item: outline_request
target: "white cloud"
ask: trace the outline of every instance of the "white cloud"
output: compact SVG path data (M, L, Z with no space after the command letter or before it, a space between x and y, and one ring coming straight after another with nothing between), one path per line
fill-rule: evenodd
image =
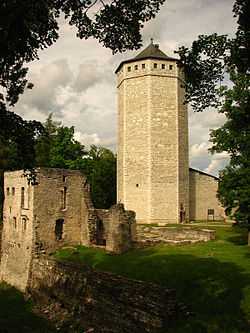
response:
M40 60L30 64L29 78L35 85L34 89L25 93L16 107L15 111L28 119L36 119L43 122L50 112L54 112L55 118L67 126L75 126L80 139L89 143L97 143L115 149L116 143L116 80L114 71L121 61L135 55L139 51L113 55L111 51L104 48L93 39L83 40L76 38L76 28L69 25L64 19L60 17L60 37L56 44L39 53ZM232 34L234 29L235 21L232 14L232 7L235 0L192 0L188 1L178 0L173 1L167 0L157 17L146 24L142 34L145 47L152 36L163 51L170 55L181 45L189 45L200 34L206 34L216 32L222 34L227 33ZM209 142L209 131L222 125L225 120L224 116L212 110L197 114L189 111L190 143L190 161L192 166L215 174L226 159L221 159L208 153Z

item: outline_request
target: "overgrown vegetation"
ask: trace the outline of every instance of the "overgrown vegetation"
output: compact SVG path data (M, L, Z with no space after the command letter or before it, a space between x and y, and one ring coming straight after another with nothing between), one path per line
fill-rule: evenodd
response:
M226 123L220 128L212 131L211 136L211 141L213 144L211 151L219 153L226 152L230 158L230 163L220 174L218 195L221 202L226 209L226 213L235 217L237 221L248 225L250 231L250 22L249 18L250 12L250 0L235 0L233 8L233 13L237 20L237 27L234 38L230 38L226 35L219 35L215 33L211 35L200 35L192 44L191 48L181 47L178 52L184 65L186 77L186 96L187 100L193 107L195 111L202 111L209 107L217 107L220 113L226 115ZM230 82L229 86L221 84L225 77L229 78Z
M51 327L48 322L42 319L36 315L32 312L32 303L29 301L25 301L22 293L18 291L14 288L4 283L0 283L0 332L3 333L53 333L57 332L57 330Z
M227 226L207 227L216 230L217 236L216 241L188 246L161 246L131 251L123 255L113 256L99 249L92 249L79 246L75 249L64 249L57 252L55 256L59 260L67 260L89 264L96 269L108 271L131 278L158 283L168 288L176 289L178 301L187 305L189 311L193 314L187 319L178 321L173 331L177 333L248 333L250 329L250 250L247 245L247 229Z

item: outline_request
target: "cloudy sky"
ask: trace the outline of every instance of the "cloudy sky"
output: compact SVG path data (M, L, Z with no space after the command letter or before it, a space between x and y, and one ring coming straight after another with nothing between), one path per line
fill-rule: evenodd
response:
M55 45L41 52L39 61L35 61L30 66L29 79L36 85L31 91L27 91L21 98L16 107L15 111L27 119L35 119L43 122L52 111L56 120L60 120L64 126L75 126L76 138L86 145L92 144L102 145L116 151L116 123L117 119L116 96L116 80L114 72L121 61L134 56L138 52L127 52L122 54L112 55L111 51L102 47L94 40L80 40L75 37L75 29L61 19L60 24L60 38ZM142 32L144 45L148 45L152 36L163 52L171 56L174 50L183 45L189 46L198 34L209 34L215 32L223 34L233 34L235 23L232 13L233 0L167 0L155 19L146 24ZM227 156L223 154L209 155L208 150L209 146L209 130L221 126L224 120L223 116L214 111L209 111L201 113L195 113L189 110L190 152L190 166L217 175L219 170L226 164Z

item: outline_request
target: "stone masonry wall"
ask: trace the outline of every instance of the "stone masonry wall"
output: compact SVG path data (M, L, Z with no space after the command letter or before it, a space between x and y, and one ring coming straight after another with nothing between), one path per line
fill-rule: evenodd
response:
M188 141L187 108L183 103L182 73L175 60L159 60L147 59L124 64L118 73L118 121L119 125L118 148L118 201L124 203L126 209L130 209L136 212L137 223L178 223L180 219L180 206L184 208L188 219L189 194L188 189Z
M27 284L30 269L33 245L34 234L33 217L33 187L28 184L27 178L23 176L23 171L14 171L5 174L4 188L5 196L3 219L2 244L2 251L0 271L0 279L6 281L21 290L24 290Z
M175 292L156 285L128 279L108 273L96 271L84 266L77 266L71 263L59 263L46 259L34 260L33 267L28 290L31 295L40 305L41 309L45 308L46 312L50 319L63 322L64 327L70 327L69 332L79 332L79 328L95 333L103 333L107 332L118 333L147 332L154 333L166 332L176 318L178 309L176 303Z
M60 169L48 169L42 168L38 170L37 181L38 185L34 186L34 222L36 246L38 247L38 252L42 249L47 252L51 252L63 245L72 245L81 244L83 237L86 237L87 231L82 229L87 229L88 208L85 199L87 190L88 192L86 179L80 171ZM60 240L56 235L56 222L62 220L62 234Z
M178 244L189 244L193 243L210 241L215 239L215 231L206 229L197 229L197 230L187 227L178 228L172 227L157 227L142 225L137 225L137 240L136 247L142 247L150 245L154 245L159 243Z
M213 217L208 215L208 209L214 209L214 220L223 220L225 217L224 208L221 206L217 197L218 184L218 180L214 177L195 170L191 168L189 174L190 188L190 192L189 196L190 200L190 220L203 220L212 219Z

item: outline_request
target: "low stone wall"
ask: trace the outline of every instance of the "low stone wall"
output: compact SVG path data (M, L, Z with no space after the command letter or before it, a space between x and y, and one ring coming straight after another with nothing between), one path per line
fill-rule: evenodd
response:
M167 332L170 327L176 318L178 310L176 303L175 292L161 287L157 285L128 279L105 272L95 271L91 268L70 263L59 263L53 260L44 258L39 260L34 260L32 272L29 283L28 291L35 302L40 304L40 311L46 314L47 318L56 322L68 332L79 332L80 327L83 331L99 333L106 332L118 333L147 332L154 333Z
M215 231L206 229L195 229L188 227L177 228L173 227L164 227L156 226L158 227L142 225L137 225L137 246L144 246L151 245L159 243L180 244L189 244L199 242L206 242L215 239Z

